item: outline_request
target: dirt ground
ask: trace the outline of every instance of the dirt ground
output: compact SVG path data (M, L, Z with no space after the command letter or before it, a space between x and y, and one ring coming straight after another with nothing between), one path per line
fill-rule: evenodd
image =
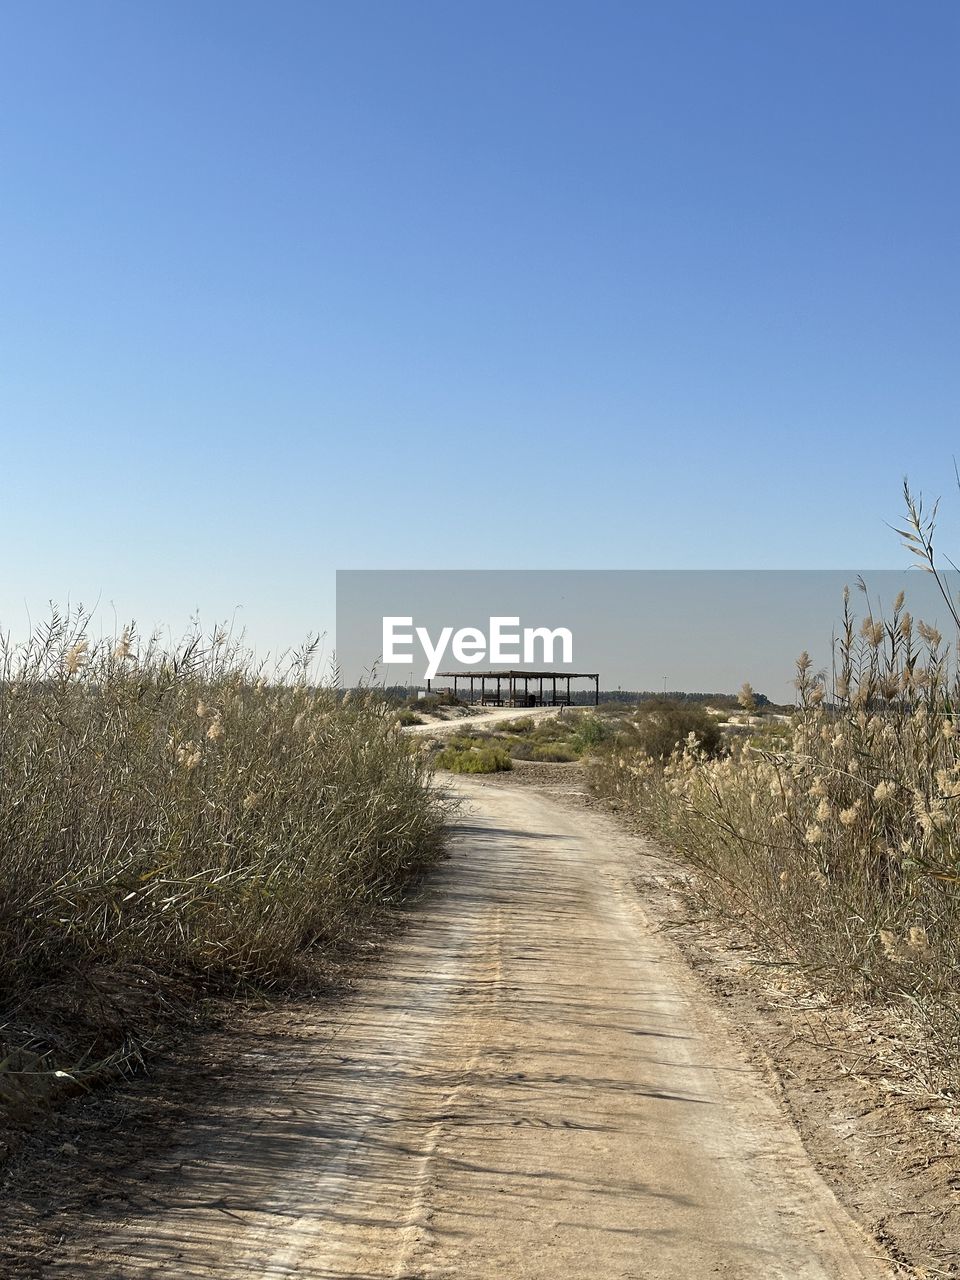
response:
M634 830L627 815L617 815L618 822L636 835L639 864L636 886L646 914L664 928L714 1000L721 1003L742 1049L776 1093L822 1175L847 1208L901 1266L902 1274L928 1279L960 1276L960 1112L956 1100L919 1090L911 1072L900 1067L905 1041L917 1032L872 1008L832 1002L805 977L755 951L739 933L702 909L690 891L689 871ZM514 773L491 778L490 785L529 786L567 805L609 813L608 806L587 794L579 767L519 763Z
M534 766L493 782L458 781L466 804L449 857L408 910L411 920L343 998L252 1010L189 1044L190 1057L61 1113L58 1134L7 1166L2 1275L138 1280L142 1277L324 1277L579 1280L583 1277L845 1278L895 1275L884 1240L863 1231L820 1175L790 1120L781 1072L703 961L686 962L662 913L677 910L647 847L609 816L586 806L575 766ZM819 1161L836 1185L844 1178L825 1147ZM813 1109L800 1122L816 1131Z

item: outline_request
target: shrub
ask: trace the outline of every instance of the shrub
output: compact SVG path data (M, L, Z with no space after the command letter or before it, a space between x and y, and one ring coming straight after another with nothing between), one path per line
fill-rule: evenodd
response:
M640 704L631 720L626 721L617 742L623 750L638 752L662 763L692 738L699 751L708 755L716 754L722 745L723 735L717 721L699 704L660 698L648 700Z
M501 732L512 735L521 735L525 736L530 734L538 728L537 722L531 717L518 717L514 719L501 721L498 727Z
M436 692L432 692L423 696L407 697L403 704L404 708L415 713L439 714L444 708L464 707L465 705L462 699L453 697L452 692L443 690Z
M467 751L480 748L489 744L493 741L492 734L482 731L471 734L461 733L440 738L434 740L441 750L445 748L461 751Z
M578 759L578 753L573 748L560 743L548 744L535 745L529 758L539 762L568 763Z
M601 719L596 713L579 717L570 739L573 750L578 755L595 750L605 743L611 740L614 732L608 720Z
M439 768L462 774L487 774L512 769L512 761L508 752L501 746L462 746L452 745L435 756L435 764Z

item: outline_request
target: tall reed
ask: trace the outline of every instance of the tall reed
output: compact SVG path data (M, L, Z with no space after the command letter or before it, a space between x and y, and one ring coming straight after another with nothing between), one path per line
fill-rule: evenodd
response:
M443 814L426 762L403 737L394 712L371 690L345 694L311 684L309 648L269 676L222 633L168 649L155 638L142 640L132 627L110 641L92 639L86 615L56 613L24 644L0 644L0 981L6 1022L43 1026L45 1000L57 1004L59 985L94 974L152 973L205 980L275 982L288 977L317 949L337 945L439 852Z
M858 622L846 592L831 682L813 672L808 655L800 656L797 674L797 707L779 745L733 739L720 757L708 757L692 739L663 764L634 749L626 735L590 765L593 787L640 813L652 830L696 866L702 886L717 903L783 957L813 970L824 987L882 1002L891 1001L922 1020L926 1035L917 1068L955 1072L960 1038L960 699L955 668L940 632L911 616L901 595L884 618L868 606ZM933 522L907 491L907 525L902 537L936 578L955 621L955 603L933 553Z

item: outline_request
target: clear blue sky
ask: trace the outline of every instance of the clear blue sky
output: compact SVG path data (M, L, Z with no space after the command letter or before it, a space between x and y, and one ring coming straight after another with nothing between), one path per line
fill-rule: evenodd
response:
M331 627L335 567L846 567L904 563L884 520L896 517L903 472L928 490L950 490L960 387L960 182L958 178L960 9L954 2L496 3L31 3L4 4L0 85L0 402L3 479L0 620L16 628L49 597L113 604L147 624L240 614L258 646L296 641L306 629ZM944 525L960 552L960 518Z

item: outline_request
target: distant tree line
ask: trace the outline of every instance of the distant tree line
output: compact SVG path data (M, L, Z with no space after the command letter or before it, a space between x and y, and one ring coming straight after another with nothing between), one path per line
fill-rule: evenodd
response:
M604 702L621 702L633 704L656 700L669 700L673 702L683 702L708 704L723 709L737 710L742 708L737 694L672 691L667 692L624 690L600 690L600 700ZM753 698L757 708L774 706L765 694L753 692ZM589 701L593 701L593 695L589 694Z
M600 702L635 705L654 700L669 700L673 702L705 704L725 710L738 711L743 710L743 704L737 694L675 691L668 692L628 690L623 689L605 690L601 689L599 695ZM411 687L407 685L385 686L382 691L388 700L398 703L417 700L417 694L414 689L411 699ZM594 702L594 691L589 689L571 689L571 701L573 705L592 706ZM756 709L775 709L776 705L766 695L750 690ZM432 701L461 702L460 698L454 700L450 691L434 689Z

